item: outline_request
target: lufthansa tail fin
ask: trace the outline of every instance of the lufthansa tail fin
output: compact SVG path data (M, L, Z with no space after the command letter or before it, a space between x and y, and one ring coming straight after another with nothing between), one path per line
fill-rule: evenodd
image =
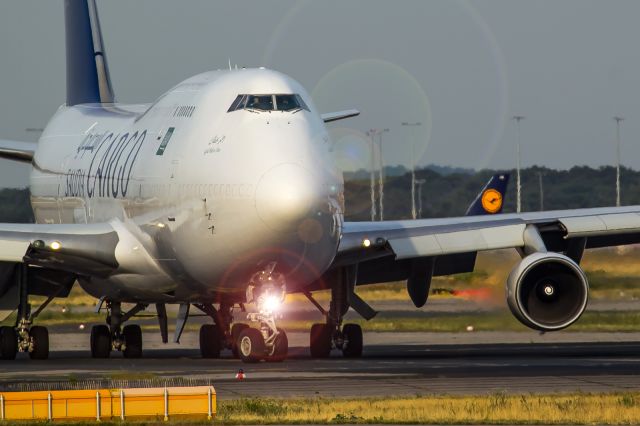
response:
M103 47L103 43L95 0L65 0L66 59L67 63L67 94L66 105L71 106L86 103L113 103L114 99L105 52Z
M501 213L504 202L504 198L506 194L506 190L510 175L508 174L495 174L489 181L471 204L467 210L466 216L472 216L494 214Z

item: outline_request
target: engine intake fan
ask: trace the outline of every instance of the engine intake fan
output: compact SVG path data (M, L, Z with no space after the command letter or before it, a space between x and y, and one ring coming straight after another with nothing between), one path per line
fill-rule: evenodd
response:
M507 280L506 288L508 305L516 318L525 325L531 328L543 331L556 331L567 327L577 321L586 308L589 288L587 278L579 265L567 256L557 253L534 253L524 258L512 271Z

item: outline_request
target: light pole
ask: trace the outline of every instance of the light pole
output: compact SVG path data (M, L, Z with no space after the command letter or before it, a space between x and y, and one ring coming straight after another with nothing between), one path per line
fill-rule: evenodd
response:
M374 139L375 133L373 129L366 132L367 136L369 137L370 151L370 187L371 209L371 221L375 221L376 215L375 192L375 160L374 143Z
M368 132L373 135L377 135L379 139L379 192L379 220L382 221L384 220L384 180L384 166L383 153L382 134L391 131L387 128L383 129L372 129Z
M423 184L427 181L424 179L420 179L416 181L416 183L418 187L418 218L422 218L422 188Z
M616 116L612 118L616 121L616 205L618 208L621 204L621 199L620 194L621 196L620 183L620 143L621 145L620 136L620 130L621 122L624 121L624 117Z
M520 121L526 117L520 115L516 115L511 118L516 122L516 161L517 183L517 213L521 213L521 177L520 170L521 166L520 151Z
M540 203L540 211L544 211L544 200L543 181L543 172L539 171L538 173L539 183Z
M416 214L416 204L415 189L416 185L415 166L415 133L411 143L411 200L412 204L411 205L412 217L415 221L417 215ZM404 126L416 128L416 127L421 126L422 122L412 122L414 123L406 122L402 122L401 125Z

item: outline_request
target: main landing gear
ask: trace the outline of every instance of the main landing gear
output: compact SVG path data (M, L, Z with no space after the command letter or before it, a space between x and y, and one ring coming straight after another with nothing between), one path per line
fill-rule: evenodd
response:
M49 354L49 337L47 328L42 326L36 326L32 325L35 319L56 296L56 295L51 296L34 311L32 312L28 297L28 280L29 266L25 263L17 265L16 275L18 283L19 295L19 299L17 320L15 326L4 326L0 327L0 358L4 360L12 360L16 358L17 352L27 352L30 358L36 360L47 359Z
M146 304L137 304L127 312L123 313L121 309L121 303L106 301L107 312L106 325L94 325L91 330L90 342L91 354L93 358L108 358L112 351L122 351L124 358L140 358L142 355L142 332L140 326L136 324L131 324L122 326L125 322L138 313L147 308ZM102 301L98 306L98 311L101 309Z
M305 294L310 301L326 316L326 323L317 323L312 325L310 333L310 353L313 358L329 358L332 349L336 349L342 351L343 356L347 358L356 358L361 357L363 349L363 333L360 325L350 323L342 325L343 318L349 307L346 298L342 298L340 292L340 288L333 288L329 312L325 311L319 303L312 297L310 293Z
M235 353L234 339L231 337L235 333L239 333L235 327L245 324L236 324L230 330L230 325L233 320L232 309L233 311L233 303L225 303L220 303L220 308L218 311L212 304L196 304L194 306L203 312L213 320L214 324L205 324L201 326L199 334L200 351L203 358L219 358L221 350L226 349L230 349Z
M310 333L310 350L312 358L328 358L333 348L341 351L345 358L356 358L361 357L363 350L363 335L362 328L357 324L346 324L342 325L344 317L350 307L366 320L372 319L377 313L363 300L354 292L358 268L344 268L335 271L335 275L330 277L333 283L331 290L331 300L328 313L308 292L304 294L326 318L326 323L313 324Z

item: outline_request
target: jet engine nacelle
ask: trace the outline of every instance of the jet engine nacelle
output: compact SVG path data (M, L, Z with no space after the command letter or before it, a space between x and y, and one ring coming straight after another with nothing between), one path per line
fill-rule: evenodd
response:
M579 265L567 256L557 253L535 253L523 258L519 264L512 270L507 280L506 289L508 305L516 318L525 325L531 328L543 331L553 331L563 329L574 323L585 310L588 299L588 280Z

